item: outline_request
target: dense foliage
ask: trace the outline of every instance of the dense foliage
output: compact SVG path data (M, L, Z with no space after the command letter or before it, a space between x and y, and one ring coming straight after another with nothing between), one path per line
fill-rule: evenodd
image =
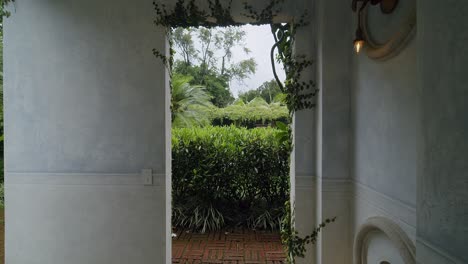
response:
M186 76L175 74L171 81L171 110L172 122L175 127L190 127L196 125L200 126L208 124L209 120L203 112L204 109L207 109L212 106L210 99L211 99L210 95L206 92L204 87L192 85L190 84L191 76Z
M262 128L250 129L231 127L214 127L173 129L172 142L173 225L177 227L184 227L202 231L217 229L226 226L245 226L258 229L278 229L284 213L284 204L289 198L289 145L278 140L279 130L271 128Z
M14 2L14 0L0 0L0 22L2 26L1 27L3 30L3 17L8 17L10 16L10 12L6 9L6 5L7 5L12 2Z
M289 113L287 108L281 101L280 94L276 94L276 99L280 98L277 103L274 99L272 103L268 103L261 97L257 97L246 103L242 100L238 100L226 107L222 108L217 107L210 102L211 97L204 86L190 84L193 77L178 74L174 74L172 80L171 106L173 127L197 127L209 125L220 126L226 126L233 125L250 128L262 126L274 126L277 121L288 123L289 117Z
M225 108L210 108L208 115L212 124L220 126L233 124L237 126L251 128L261 126L275 126L276 121L280 121L284 123L288 123L289 117L289 113L286 106L280 103L272 103L268 104L262 97L257 97L246 104L242 101L238 101L231 105Z
M207 92L211 97L210 101L214 105L218 107L224 107L228 105L234 101L234 97L229 89L229 81L226 77L222 76L215 70L211 68L205 70L199 66L188 66L181 61L176 61L174 65L174 69L173 71L174 75L191 76L190 84L197 86L203 86Z
M203 85L211 96L211 100L214 105L218 107L224 107L235 101L230 91L229 85L232 80L241 81L250 75L255 73L257 64L253 58L248 58L240 60L233 59L233 48L240 48L244 51L244 55L248 55L251 51L246 47L245 40L246 34L244 30L238 27L214 28L183 28L179 27L173 29L170 39L175 49L175 61L172 69L173 73L192 76L191 85Z
M239 94L239 98L246 103L251 101L257 97L260 97L264 99L267 103L278 102L282 100L283 99L280 95L284 95L281 91L281 90L278 84L275 80L273 80L265 82L256 89L254 90L250 90Z

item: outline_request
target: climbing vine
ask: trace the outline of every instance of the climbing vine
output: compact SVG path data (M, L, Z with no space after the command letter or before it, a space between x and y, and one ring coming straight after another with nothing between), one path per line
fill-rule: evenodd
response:
M287 106L291 117L295 111L315 108L315 97L318 91L313 80L304 80L302 73L314 63L304 55L294 53L295 38L297 29L307 25L307 12L303 13L297 20L286 23L278 23L273 20L280 14L284 0L271 0L262 10L258 10L246 1L243 5L245 11L244 16L251 20L250 24L257 25L270 24L275 41L270 54L273 73L281 89L286 95ZM166 32L170 36L171 29L179 27L203 27L210 28L215 27L240 26L244 24L236 22L231 15L232 0L223 5L219 0L207 0L208 10L200 9L194 0L178 0L173 7L169 8L163 3L153 2L156 13L155 25L166 28ZM304 257L307 244L316 242L319 232L328 224L334 222L335 218L326 220L322 223L309 235L305 237L299 237L294 225L294 209L289 202L285 204L286 215L281 226L282 241L285 246L288 263L295 263L295 257ZM171 71L173 63L174 50L170 41L170 52L168 57L163 53L155 49L153 51L154 55L161 60ZM277 76L274 63L275 59L282 63L286 74L286 79L283 84ZM292 149L292 133L289 126L283 133L283 141ZM277 57L273 55L277 50Z
M12 14L10 12L5 9L5 8L7 4L16 1L14 0L0 0L0 16L3 17L8 17Z
M275 67L273 61L272 65L274 76L283 92L287 95L286 101L290 112L313 108L315 107L315 97L318 90L315 88L315 84L313 80L308 80L306 81L302 79L302 72L313 64L312 60L307 59L305 55L295 55L293 50L295 38L295 28L301 24L288 24L284 25L280 24L272 24L271 27L276 42L272 48L271 53L272 60L275 47L278 51L277 59L282 62L286 73L286 80L284 86L277 76Z
M305 256L306 250L305 246L310 243L315 244L317 240L319 234L327 225L336 221L336 217L330 219L326 219L320 224L315 228L311 234L304 237L298 236L298 231L293 227L294 221L294 206L291 206L290 202L286 202L286 211L285 216L281 224L281 237L283 245L286 247L287 258L287 262L291 264L295 263L295 258L298 257L304 258Z

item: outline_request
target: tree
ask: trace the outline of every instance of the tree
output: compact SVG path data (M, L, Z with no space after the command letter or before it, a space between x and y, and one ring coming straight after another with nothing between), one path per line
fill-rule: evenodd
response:
M219 76L215 71L209 71L206 75L204 81L206 89L211 95L212 97L211 101L215 106L220 107L225 107L233 102L235 98L233 96L229 89L229 85L227 79L222 76Z
M172 40L176 46L180 54L182 55L184 63L187 65L185 66L191 66L193 61L197 59L198 53L194 46L193 40L192 37L193 29L189 28L182 28L181 27L174 29L172 32Z
M276 81L274 80L270 80L272 81L267 81L265 82L256 89L254 90L250 90L239 94L239 98L243 100L246 104L252 100L257 97L260 97L264 99L267 103L271 103L277 101L275 98L279 98L278 95L282 93Z
M195 66L187 67L184 63L180 61L176 61L174 68L174 73L179 74L187 75L192 77L190 81L190 85L199 85L204 86L206 91L211 95L211 103L218 107L225 107L234 101L232 94L229 89L229 85L228 80L224 77L218 74L215 70L211 69L204 70L201 66Z
M215 37L216 41L216 48L222 52L221 57L221 63L220 74L227 77L230 81L234 79L241 81L247 77L251 74L255 73L257 64L253 58L246 59L236 63L231 63L233 52L232 54L233 47L241 47L246 55L250 54L250 50L246 47L245 40L246 33L241 28L237 27L227 27L218 31Z
M251 74L255 73L257 64L253 58L249 58L251 59L244 60L234 64L230 66L230 68L226 70L226 71L223 76L227 76L229 80L235 79L240 82L241 82L245 79Z
M172 121L174 127L188 127L207 124L209 121L204 113L204 109L211 107L210 96L202 86L195 86L190 84L191 76L186 76L175 74L171 81L171 103Z
M215 67L216 61L217 61L214 55L215 54L214 49L215 41L215 37L213 33L213 29L211 28L205 28L201 27L198 31L198 37L200 41L201 49L200 51L201 55L199 58L200 65L202 69L202 74L204 74L207 70L207 69L211 67Z
M236 44L239 45L243 44L243 41L246 34L245 31L241 30L236 27L227 27L226 29L219 32L216 36L216 47L223 51L222 59L221 72L222 76L225 72L226 68L226 63L232 59L232 49ZM245 49L247 55L250 51L248 49Z
M254 98L259 97L260 97L260 94L258 90L250 90L239 94L239 99L241 99L244 103L248 103L254 99Z
M261 97L265 99L268 103L272 103L273 102L275 97L282 92L278 84L275 80L271 80L265 82L260 86L256 89L259 91Z
M251 51L245 45L245 38L246 34L242 29L235 27L219 28L205 28L201 27L197 29L177 29L173 30L173 39L176 52L180 54L184 61L175 61L173 71L178 74L188 75L193 77L189 84L204 86L206 90L212 97L211 102L218 107L225 107L235 100L229 89L230 83L233 80L241 81L255 72L257 64L253 58L237 61L232 58L234 47L241 47L247 56Z

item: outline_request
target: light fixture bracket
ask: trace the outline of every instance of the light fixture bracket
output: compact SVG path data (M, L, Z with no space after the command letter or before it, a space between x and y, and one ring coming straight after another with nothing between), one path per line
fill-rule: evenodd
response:
M382 13L386 14L390 14L394 11L397 6L399 1L397 0L381 0L380 7Z
M355 12L359 12L363 10L369 2L372 5L380 5L380 8L383 14L390 14L394 11L398 4L399 0L353 0L352 3L352 10ZM358 2L363 2L360 9L358 10L357 6Z

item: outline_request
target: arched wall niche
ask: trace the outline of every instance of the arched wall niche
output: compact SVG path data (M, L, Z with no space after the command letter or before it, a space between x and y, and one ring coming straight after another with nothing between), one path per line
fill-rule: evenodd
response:
M404 264L416 264L416 250L414 245L405 232L394 222L384 217L370 217L365 223L361 225L354 241L354 264L369 264L367 256L368 256L369 246L371 236L380 233L384 234L397 250ZM392 263L387 260L382 260L378 263Z

